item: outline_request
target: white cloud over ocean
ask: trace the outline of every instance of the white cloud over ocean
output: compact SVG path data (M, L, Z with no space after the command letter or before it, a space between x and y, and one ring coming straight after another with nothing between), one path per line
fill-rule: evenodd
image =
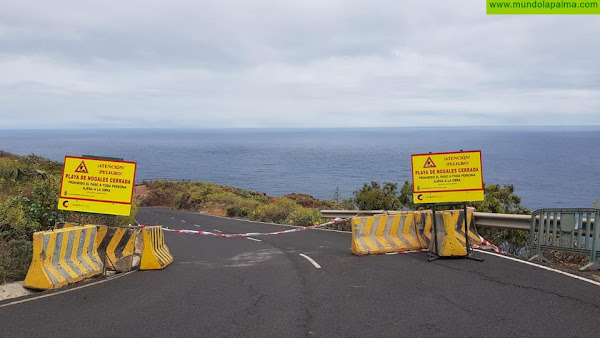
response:
M255 127L513 125L600 125L600 22L596 16L485 16L485 1L263 1L53 1L49 2L0 0L0 128L121 127Z

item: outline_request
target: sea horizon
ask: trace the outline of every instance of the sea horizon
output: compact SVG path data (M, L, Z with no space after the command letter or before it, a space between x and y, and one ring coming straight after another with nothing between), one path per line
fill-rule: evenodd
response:
M467 150L482 150L483 176L485 184L513 185L524 206L532 209L556 207L591 207L593 201L600 198L595 182L600 171L600 162L594 155L600 144L600 126L563 126L447 127L290 128L129 128L65 129L20 129L0 130L0 150L23 155L34 154L62 162L65 156L79 156L85 154L121 158L138 163L137 180L161 178L212 182L279 196L289 193L304 193L323 199L330 199L338 187L343 198L348 198L365 183L372 181L398 183L399 187L407 180L411 181L410 154Z

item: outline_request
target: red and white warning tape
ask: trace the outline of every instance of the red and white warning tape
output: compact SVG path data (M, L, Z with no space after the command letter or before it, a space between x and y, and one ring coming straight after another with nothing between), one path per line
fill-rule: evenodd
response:
M344 219L334 219L333 221L321 224L311 226L297 227L292 229L280 231L264 233L260 233L256 232L252 233L241 233L229 234L217 233L206 231L197 230L177 229L171 229L167 227L161 227L163 231L173 232L186 234L190 234L212 236L226 238L240 237L261 236L276 235L288 233L297 232L320 227L333 224ZM145 225L140 224L139 227L144 229Z
M496 253L503 254L503 253L502 249L501 249L484 238L480 236L479 236L481 240L482 244L488 248L490 248L496 252ZM471 246L472 248L485 250L486 248L476 244L475 244Z
M311 226L298 227L291 229L280 231L264 233L252 232L254 233L240 233L230 234L216 233L207 231L180 229L171 229L167 227L161 227L163 231L173 232L187 234L204 235L225 238L260 236L278 235L281 234L296 232L312 229L334 224L341 221L345 221L347 219L336 218L330 222ZM501 255L503 252L500 248L491 243L483 237L479 236L483 246L475 244L471 245L472 248L485 250L490 248ZM427 249L420 249L418 250L414 250L399 252L400 254L429 251ZM143 228L147 226L138 223L140 228Z

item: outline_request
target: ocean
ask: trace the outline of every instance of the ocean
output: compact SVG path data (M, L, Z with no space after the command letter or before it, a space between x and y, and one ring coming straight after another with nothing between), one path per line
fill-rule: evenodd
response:
M65 155L79 156L83 154L121 158L138 163L136 180L163 178L213 182L258 191L277 196L292 192L305 193L323 199L331 199L337 187L342 197L348 198L367 181L397 182L400 187L405 180L411 180L411 154L468 150L482 150L483 176L486 184L513 184L525 207L532 209L563 207L591 207L594 200L600 198L600 127L473 127L469 128L371 128L349 129L180 129L0 130L0 150L26 155L32 153L62 162Z

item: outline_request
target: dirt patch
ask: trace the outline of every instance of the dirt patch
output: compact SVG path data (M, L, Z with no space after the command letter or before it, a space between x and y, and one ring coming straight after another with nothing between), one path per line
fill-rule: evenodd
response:
M306 208L314 208L325 209L323 208L332 209L336 209L337 207L334 202L324 200L320 200L310 195L297 193L292 193L282 196L295 201L300 205Z
M134 187L134 194L136 198L138 201L142 201L144 199L149 195L150 191L146 185L139 185Z
M589 262L589 256L557 251L545 251L544 256L550 261L546 262L533 262L535 263L556 269L561 271L566 272L589 279L597 281L600 281L600 270L580 271L579 268L585 265Z
M214 207L210 208L204 208L200 210L201 213L210 214L208 215L222 216L226 217L227 215L226 209L225 209L221 207Z

